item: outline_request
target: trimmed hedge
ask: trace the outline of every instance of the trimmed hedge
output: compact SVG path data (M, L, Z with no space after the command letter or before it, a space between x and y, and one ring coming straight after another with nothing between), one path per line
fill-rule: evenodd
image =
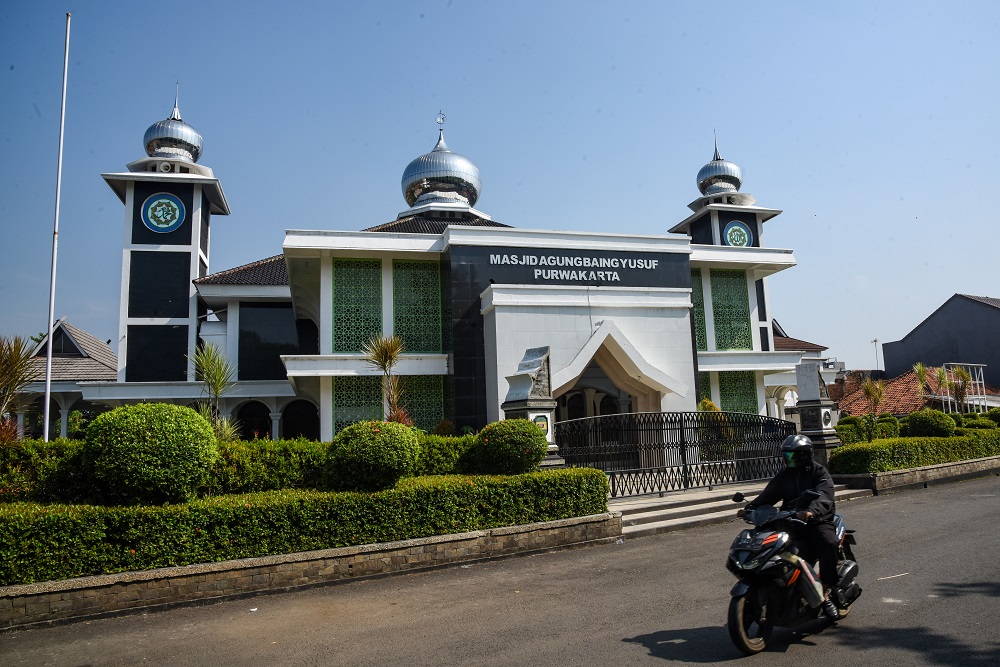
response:
M929 409L923 409L908 415L905 419L905 427L902 434L908 437L948 437L954 434L956 423L955 419L941 411Z
M608 477L599 470L582 468L547 471L512 477L426 477L402 480L396 488L371 494L290 490L202 499L179 505L115 507L18 503L0 504L0 586L83 576L305 551L463 532L604 513L607 509Z
M410 427L396 422L365 421L354 423L337 433L326 454L328 486L334 491L376 491L393 487L402 477L414 474L421 451L414 430Z
M42 440L26 439L0 447L0 502L29 501L52 502L62 500L77 502L86 500L88 485L84 475L82 454L84 442L73 439L57 439L47 443Z
M273 441L256 439L251 441L219 442L219 457L211 470L207 487L208 492L215 495L257 492L282 489L323 488L325 457L329 444L304 439L282 440Z
M548 444L545 435L535 423L526 419L511 419L491 423L484 427L475 437L475 452L472 454L476 471L488 474L519 474L534 471L546 455Z
M192 499L207 482L209 472L218 454L215 436L211 425L192 408L158 402L122 406L98 416L89 424L83 453L86 469L95 490L103 501L114 503L145 503L182 502Z
M927 437L890 439L847 445L832 450L830 454L830 471L835 474L863 474L890 471L987 457L1000 455L1000 431L982 430L976 431L969 429L969 435L961 437Z
M475 436L471 434L462 436L443 436L418 433L418 441L421 448L421 454L418 461L416 475L441 475L458 473L462 474L472 472L471 456L475 441Z

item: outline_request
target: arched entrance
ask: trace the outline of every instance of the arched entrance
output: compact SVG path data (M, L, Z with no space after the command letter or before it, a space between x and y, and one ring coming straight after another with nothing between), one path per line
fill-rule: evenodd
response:
M311 440L320 440L320 422L317 407L307 400L298 399L288 404L282 412L281 425L281 437L290 439L295 438L305 438Z
M256 439L271 439L271 422L270 411L267 406L258 401L249 401L238 408L235 415L240 427L240 439L246 441Z

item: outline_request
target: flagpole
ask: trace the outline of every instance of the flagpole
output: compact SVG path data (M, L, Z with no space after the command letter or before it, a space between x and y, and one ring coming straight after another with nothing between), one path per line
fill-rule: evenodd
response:
M49 442L51 387L52 359L52 340L54 329L54 313L59 219L65 118L70 34L71 13L66 12L66 19L62 92L58 149L56 191L55 202L49 304L45 387L43 440Z

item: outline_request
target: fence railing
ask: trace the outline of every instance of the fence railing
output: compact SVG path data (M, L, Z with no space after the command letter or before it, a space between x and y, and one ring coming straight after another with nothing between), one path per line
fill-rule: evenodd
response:
M555 423L554 434L560 453L568 465L600 468L608 473L612 497L649 493L769 478L781 469L779 449L783 439L797 431L792 422L751 414L724 412L682 412L678 413L633 413L585 418Z

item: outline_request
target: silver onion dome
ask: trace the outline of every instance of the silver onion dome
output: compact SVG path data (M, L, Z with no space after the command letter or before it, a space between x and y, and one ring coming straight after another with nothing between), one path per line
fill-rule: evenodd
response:
M143 142L148 157L177 158L197 163L202 151L203 141L202 135L181 119L176 95L172 114L169 118L156 122L147 129L144 135Z
M742 173L740 168L735 164L722 158L716 141L715 152L712 161L702 167L697 176L697 186L702 195L710 195L722 193L735 192L739 190L742 184Z
M433 150L412 160L405 169L401 181L401 187L406 201L411 208L419 199L423 202L465 200L469 206L474 206L480 195L482 186L478 168L467 158L448 149L445 143L442 128L439 132L439 139Z

